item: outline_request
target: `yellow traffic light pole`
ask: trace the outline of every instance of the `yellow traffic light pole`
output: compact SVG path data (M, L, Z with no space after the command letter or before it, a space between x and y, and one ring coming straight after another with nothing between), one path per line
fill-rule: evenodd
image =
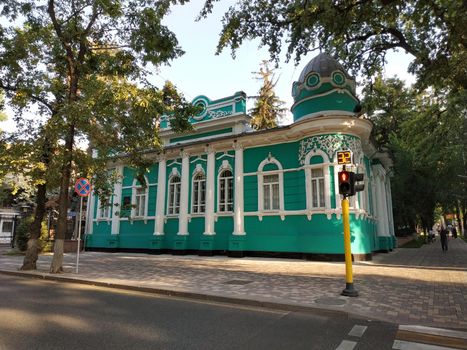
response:
M342 203L341 201L343 223L344 233L344 245L345 255L346 277L346 288L342 291L341 295L345 296L356 297L358 296L358 291L354 288L353 283L352 264L351 245L350 234L349 211L349 201L347 196L343 196Z

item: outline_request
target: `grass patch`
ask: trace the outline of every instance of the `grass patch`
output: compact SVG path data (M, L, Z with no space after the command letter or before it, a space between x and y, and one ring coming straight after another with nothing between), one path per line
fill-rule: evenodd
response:
M399 247L400 248L419 248L425 244L425 237L417 237L417 238L410 241L406 243Z

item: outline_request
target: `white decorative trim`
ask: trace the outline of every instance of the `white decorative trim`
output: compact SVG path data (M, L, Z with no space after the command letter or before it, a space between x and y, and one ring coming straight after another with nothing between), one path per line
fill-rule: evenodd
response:
M296 107L297 106L306 101L322 97L331 94L335 92L349 95L351 98L357 102L359 102L359 100L350 92L346 89L342 87L338 87L340 88L334 88L330 90L320 94L310 96L303 99L301 99L293 104L291 108L292 112Z
M205 162L208 161L200 156L198 156L198 157L190 162L191 164L196 162L197 161L201 161Z
M280 162L276 159L269 153L268 157L263 160L259 165L258 170L258 209L261 213L265 211L264 206L264 198L263 179L265 175L278 175L279 183L279 209L269 210L267 211L275 212L284 210L284 201L283 178L283 168ZM275 164L278 168L278 170L275 170L263 172L263 167L268 164Z
M299 163L303 165L305 164L305 158L311 151L316 152L321 149L328 157L332 162L337 162L336 157L336 151L343 149L350 149L354 155L354 159L362 159L363 152L362 148L361 141L358 137L341 134L332 134L328 135L319 135L310 137L301 141L298 156Z
M181 186L180 200L179 221L179 229L177 235L188 235L188 202L189 180L189 154L185 152L182 152L182 163Z
M165 206L166 186L166 159L161 157L159 161L158 178L158 182L156 200L155 226L154 231L154 235L164 235L164 229L165 209L164 204Z
M244 224L244 192L243 159L243 148L240 143L234 142L235 156L235 165L234 180L235 184L234 199L234 230L233 235L245 235Z
M167 162L167 167L169 167L175 165L181 165L181 163L176 160L178 159L175 159L169 162Z
M234 157L236 156L229 154L228 153L226 150L225 152L215 159L218 160L219 160L223 158L224 157L236 158Z
M205 199L206 197L205 210L205 230L204 235L215 235L214 226L214 203L215 181L215 153L213 149L208 149L207 164L206 190Z

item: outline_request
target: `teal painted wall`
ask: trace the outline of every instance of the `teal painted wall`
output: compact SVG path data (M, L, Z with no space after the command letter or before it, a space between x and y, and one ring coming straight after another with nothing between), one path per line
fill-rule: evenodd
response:
M283 221L280 216L263 216L261 221L257 216L247 215L258 210L258 181L256 173L261 162L270 155L280 162L284 170L284 209L288 211L306 210L306 196L305 171L301 167L298 157L299 141L284 144L250 148L244 150L244 193L245 229L246 233L244 247L245 251L271 251L339 254L343 254L342 222L334 214L330 220L323 214L315 214L310 221L305 215L287 215ZM233 215L221 215L215 221L215 235L211 237L203 236L205 225L205 216L193 216L188 224L189 235L185 237L177 236L178 228L178 217L168 217L164 227L161 249L173 249L180 240L186 240L184 249L198 250L202 240L212 240L212 249L218 251L228 250L233 230ZM119 235L111 235L111 225L106 222L94 223L93 232L87 243L90 247L150 248L154 230L154 219L121 221ZM372 220L355 219L351 214L352 252L356 254L365 254L379 249L382 244L376 235L376 223ZM148 192L148 216L154 216L157 196L158 164L153 164L146 175L149 183ZM235 153L232 149L225 156L224 152L216 152L215 171L215 202L214 209L217 213L218 183L218 172L223 162L227 161L235 177ZM198 163L206 173L207 155L191 155L189 162L189 214L192 209L191 199L193 174ZM122 204L125 196L132 198L132 188L135 171L125 166L122 193ZM165 192L168 193L169 178L174 167L181 175L181 159L177 159L175 163L168 161ZM334 167L330 166L330 184L331 206L335 208ZM320 156L311 157L310 164L320 164L324 159ZM277 164L267 164L262 171L278 170ZM369 160L365 159L367 177L371 170ZM128 216L131 210L122 211L123 216ZM97 198L94 212L97 212Z

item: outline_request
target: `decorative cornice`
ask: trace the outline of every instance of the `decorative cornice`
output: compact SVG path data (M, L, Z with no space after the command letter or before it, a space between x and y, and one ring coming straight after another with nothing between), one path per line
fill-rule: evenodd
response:
M301 141L298 156L299 161L301 165L304 165L306 155L311 151L315 151L320 150L326 153L331 161L333 161L335 155L338 150L350 149L353 153L354 158L354 162L358 163L363 155L360 139L354 136L338 134L334 134L330 135L319 135L307 138Z

